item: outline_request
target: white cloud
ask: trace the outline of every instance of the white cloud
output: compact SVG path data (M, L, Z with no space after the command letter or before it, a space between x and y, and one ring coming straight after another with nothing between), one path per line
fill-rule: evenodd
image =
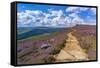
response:
M48 12L51 13L51 16L58 16L59 17L63 15L63 11L61 10L52 10Z
M28 14L39 14L43 12L39 10L31 11L33 10L31 10L26 10L25 12Z
M77 7L70 7L66 9L67 12L71 12L72 10L72 13L68 14L67 15L67 16L64 14L62 10L53 10L49 9L48 12L43 12L39 10L27 10L23 12L19 12L17 13L18 19L17 18L18 24L19 25L27 26L30 25L34 27L37 26L41 26L56 27L71 27L76 25L77 24L90 24L85 22L84 21L84 20L78 16L78 12L83 11L89 10L87 9L89 8L85 8L81 7L83 8ZM95 9L91 9L92 12L95 12Z
M79 17L77 13L72 13L68 15L70 16L69 17L73 18L71 19L71 23L72 25L70 26L75 26L77 24L81 24L85 21L83 19Z
M96 8L92 8L84 7L68 7L67 9L66 7L66 12L69 12L80 13L78 12L90 10L93 14L96 14Z
M51 18L50 24L51 22L51 26L62 27L69 27L69 25L68 25L71 21L71 19L67 16L65 16L62 10L54 11L53 9L51 12L50 10L51 16L55 16L52 20Z
M45 21L43 23L45 23L45 26L55 26L55 27L58 26L59 24L63 24L62 17L64 15L62 10L50 10L49 13L45 13L45 18L43 20ZM49 19L50 16L52 19ZM52 17L53 17L53 18Z
M84 20L79 17L75 17L72 21L72 22L75 26L76 24L80 24L84 23Z
M66 12L70 12L75 11L80 8L76 7L68 7L66 10Z
M33 26L43 26L56 27L67 27L74 26L72 25L74 24L70 25L73 21L74 23L74 19L72 22L72 19L69 17L71 16L75 17L74 18L78 16L74 14L75 13L68 15L70 16L64 16L64 14L62 10L60 10L56 11L58 10L54 11L54 10L48 12L50 13L44 13L40 11L36 10L37 11L26 10L25 12L21 12L17 13L18 17L18 20L17 20L20 26L20 24L21 24L25 26L29 25L30 24ZM54 16L54 18L50 19L48 18L51 17ZM42 14L44 16L38 16Z
M90 8L87 7L79 7L80 11L86 11Z
M89 9L90 8L84 7L68 7L66 10L66 12L70 12L79 13L81 11L85 11Z
M17 20L20 26L21 25L26 26L30 24L33 26L37 25L37 26L41 25L42 20L44 16L42 16L43 12L38 10L33 11L31 10L27 10L24 12L19 12L17 13L18 19Z
M95 15L96 13L96 8L92 8L90 9L93 14Z
M72 17L74 18L79 16L78 15L77 13L76 13L72 13L67 16Z
M23 24L27 24L31 21L30 18L32 17L28 16L29 15L23 12L21 12L17 14L18 16L18 21L17 19L18 23Z

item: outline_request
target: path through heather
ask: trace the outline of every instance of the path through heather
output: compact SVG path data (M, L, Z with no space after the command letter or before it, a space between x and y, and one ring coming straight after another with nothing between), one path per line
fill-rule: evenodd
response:
M71 31L73 32L70 32L67 34L68 38L66 39L66 43L64 44L65 46L60 52L60 53L54 56L56 60L56 62L61 62L74 61L83 61L88 60L88 56L81 47L80 48L79 41L77 39L72 33L76 31Z

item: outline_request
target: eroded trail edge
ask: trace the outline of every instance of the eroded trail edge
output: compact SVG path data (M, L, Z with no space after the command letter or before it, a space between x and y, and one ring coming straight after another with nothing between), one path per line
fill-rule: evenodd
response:
M56 60L56 62L63 62L76 61L84 61L88 60L88 56L81 47L80 48L79 42L75 36L71 34L75 31L71 31L73 32L70 32L67 34L68 38L66 39L66 43L64 45L66 46L62 49L61 50L57 55L54 55L54 56Z

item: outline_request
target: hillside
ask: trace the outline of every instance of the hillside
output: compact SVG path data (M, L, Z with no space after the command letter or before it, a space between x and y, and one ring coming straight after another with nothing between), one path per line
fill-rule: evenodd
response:
M63 30L58 32L54 32L50 34L45 34L36 36L32 36L29 38L28 38L21 40L18 41L17 49L18 57L17 55L18 61L18 63L21 64L28 64L45 63L54 63L59 61L58 60L59 56L62 57L60 54L63 54L62 52L62 51L65 53L67 52L67 54L65 54L64 55L67 57L71 57L69 58L67 58L71 60L68 60L66 58L61 61L58 62L71 62L72 62L73 59L77 61L83 60L86 61L91 60L95 60L96 58L96 26L86 25L77 25L77 26L70 28L63 29ZM70 42L68 41L69 39L74 42ZM71 58L72 56L72 55L75 56L75 57ZM77 60L74 58L77 57L76 58L80 60ZM63 50L63 49L66 50L64 52ZM73 53L75 52L75 54L72 54ZM78 50L79 48L79 52ZM68 52L69 53L70 53L69 55ZM57 56L58 54L58 58ZM56 55L56 59L55 57ZM71 52L72 51L74 52Z
M81 47L80 48L79 42L76 37L71 34L75 32L73 31L67 34L68 38L66 39L66 43L64 45L66 46L62 49L61 49L60 53L54 56L56 60L56 62L63 62L76 61L84 61L88 60L88 56Z

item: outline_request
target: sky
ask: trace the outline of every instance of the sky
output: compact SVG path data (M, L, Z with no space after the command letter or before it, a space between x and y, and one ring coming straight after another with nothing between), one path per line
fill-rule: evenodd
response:
M17 6L17 26L20 27L40 27L38 26L45 27L72 27L78 24L85 25L83 24L88 25L96 25L96 8L92 7L85 7L71 6L67 6L55 5L51 5L35 4L30 4L18 3Z

